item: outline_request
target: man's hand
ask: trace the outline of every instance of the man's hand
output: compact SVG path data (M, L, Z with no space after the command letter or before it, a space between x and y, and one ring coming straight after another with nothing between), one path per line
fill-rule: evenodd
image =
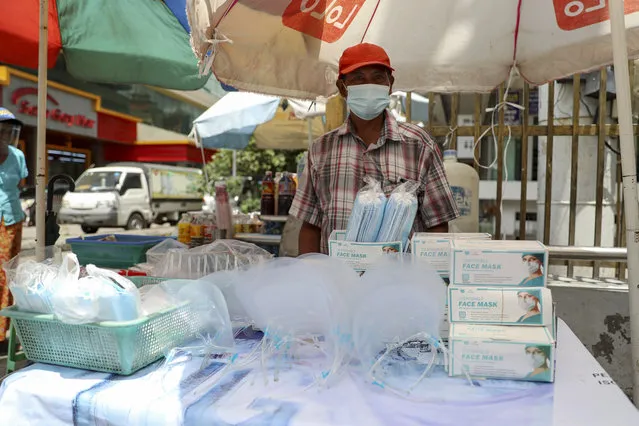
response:
M298 241L300 255L310 253L320 253L321 229L317 227L306 222L304 222L301 228L299 235L299 243Z
M448 233L449 231L448 223L444 223L428 229L427 232L432 233Z

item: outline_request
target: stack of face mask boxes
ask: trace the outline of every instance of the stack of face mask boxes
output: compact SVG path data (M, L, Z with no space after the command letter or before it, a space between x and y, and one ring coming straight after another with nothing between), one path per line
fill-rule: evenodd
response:
M546 276L548 264L548 251L541 243L532 241L477 241L456 239L451 241L451 256L448 293L448 315L450 323L449 350L451 355L449 372L451 376L469 375L475 377L552 382L554 378L555 347L554 314L551 292L546 287Z

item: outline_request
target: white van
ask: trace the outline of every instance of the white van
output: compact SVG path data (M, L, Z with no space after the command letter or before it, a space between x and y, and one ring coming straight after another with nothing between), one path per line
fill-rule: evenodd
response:
M175 225L179 220L182 213L200 210L202 206L202 194L200 190L201 169L139 163L115 163L108 166L88 169L77 179L74 191L65 194L58 216L59 223L80 224L84 233L95 233L101 227L122 227L128 229L143 229L153 223L162 223L166 221Z

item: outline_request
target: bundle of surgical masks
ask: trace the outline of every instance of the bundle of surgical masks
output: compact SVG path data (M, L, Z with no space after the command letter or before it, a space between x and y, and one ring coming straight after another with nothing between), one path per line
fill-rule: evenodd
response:
M19 310L53 315L60 321L71 324L80 324L107 321L128 321L137 319L140 315L140 298L138 290L131 281L114 272L91 265L87 265L86 270L81 270L76 254L66 253L58 264L51 259L41 263L29 260L21 261L18 257L5 266L9 280L9 287L14 297L16 306Z
M418 207L416 192L418 188L418 183L413 181L408 181L398 186L391 194L386 205L380 230L376 241L381 242L386 242L401 241L404 247L407 247L408 239L414 222Z
M354 242L376 242L382 223L387 202L386 198L379 182L369 177L365 177L364 180L366 184L357 194L349 220L346 232L346 240Z

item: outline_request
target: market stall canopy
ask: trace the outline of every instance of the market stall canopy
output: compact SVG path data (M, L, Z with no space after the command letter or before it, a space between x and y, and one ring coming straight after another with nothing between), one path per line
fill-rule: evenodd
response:
M192 135L206 148L244 149L248 144L250 137L254 136L258 147L264 149L284 149L295 150L304 149L308 146L309 138L315 139L324 133L324 126L322 118L325 113L325 104L318 102L303 101L242 92L231 92L225 96L194 121Z
M59 55L63 52L67 70L72 76L85 81L130 84L139 83L180 90L197 90L208 81L208 75L201 76L189 42L189 28L185 13L185 0L168 0L164 2L155 0L98 0L86 1L64 0L49 0L48 38L48 66L53 68ZM30 68L36 68L38 59L38 32L39 0L7 1L2 2L0 17L0 62Z
M534 0L347 0L187 0L187 13L192 29L192 43L198 58L211 67L219 80L241 90L310 99L336 93L337 63L345 48L363 42L379 44L387 50L395 71L395 89L419 91L490 91L508 78L511 68L515 64L523 77L531 83L539 84L578 72L596 68L612 62L609 15L606 1ZM639 53L639 1L625 0L628 52L631 57Z

